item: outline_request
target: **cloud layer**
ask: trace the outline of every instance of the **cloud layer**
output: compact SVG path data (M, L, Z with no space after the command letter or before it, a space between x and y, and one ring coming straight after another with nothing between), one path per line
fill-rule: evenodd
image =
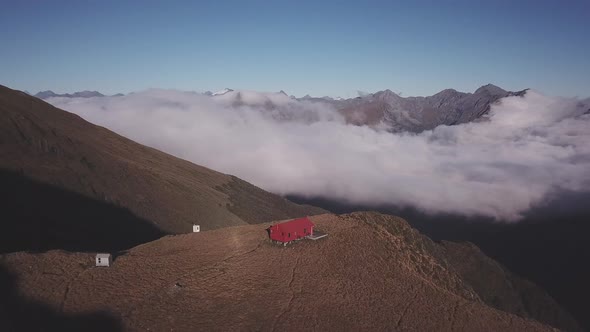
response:
M121 97L83 98L50 98L50 103L139 142L213 169L238 176L272 192L312 197L319 196L358 204L412 206L428 212L458 213L468 216L480 215L513 222L533 206L540 204L552 193L562 190L584 191L590 188L590 119L587 101L550 97L530 90L525 97L508 97L493 106L486 120L451 127L443 126L418 134L393 134L381 129L348 125L340 115L326 104L295 101L282 94L267 94L244 91L213 97L193 93L168 90L149 90Z

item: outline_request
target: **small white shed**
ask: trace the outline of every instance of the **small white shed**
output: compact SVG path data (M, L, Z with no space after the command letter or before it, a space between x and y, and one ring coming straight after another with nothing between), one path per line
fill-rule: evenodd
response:
M193 232L200 232L200 225L198 225L194 224L193 227Z
M102 253L98 253L96 256L96 266L99 267L109 267L112 261L112 257L111 254Z

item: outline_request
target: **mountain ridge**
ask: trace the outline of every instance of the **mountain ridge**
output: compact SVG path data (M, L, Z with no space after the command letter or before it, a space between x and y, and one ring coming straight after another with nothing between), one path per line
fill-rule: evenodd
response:
M507 91L489 83L479 88L473 93L460 92L453 89L445 89L431 96L421 97L402 97L388 89L352 99L341 101L326 101L332 105L346 118L347 122L356 125L385 126L389 131L396 132L404 131L419 132L432 129L440 125L454 125L474 121L480 118L490 110L491 105L505 97L514 96L525 96L527 89L515 92Z

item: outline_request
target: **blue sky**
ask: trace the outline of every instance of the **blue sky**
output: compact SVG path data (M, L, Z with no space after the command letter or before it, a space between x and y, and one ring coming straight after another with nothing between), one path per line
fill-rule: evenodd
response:
M0 1L0 84L32 92L49 89L59 92L98 90L104 93L130 92L154 87L202 91L229 88L268 91L282 90L300 96L307 94L352 97L359 91L372 92L388 88L405 96L433 94L445 88L471 92L483 84L492 83L511 90L534 88L551 95L589 97L590 90L590 1L449 1L255 1L27 1Z

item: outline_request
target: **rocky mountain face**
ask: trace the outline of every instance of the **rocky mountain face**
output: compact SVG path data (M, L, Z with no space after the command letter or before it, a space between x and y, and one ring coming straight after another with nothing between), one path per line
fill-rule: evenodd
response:
M259 93L226 89L212 96L223 96L233 101L233 106L237 107L245 105L256 106L269 110L283 111L287 108L303 108L314 103L323 104L338 111L348 123L360 126L364 125L381 128L393 132L419 132L435 128L440 125L452 125L474 121L479 121L490 110L490 106L506 96L523 96L527 91L510 92L493 85L489 84L479 88L473 93L465 93L450 89L444 90L432 96L424 97L403 97L389 90L382 91L349 99L325 97L312 97L308 95L300 98L292 97L279 99L288 95L282 91L278 93Z
M530 304L501 266L468 244L437 244L410 227L403 219L375 213L356 213L338 216L328 214L312 217L317 229L327 232L329 237L316 241L303 240L284 247L271 243L265 230L269 224L231 227L198 233L170 236L136 247L115 259L113 267L95 268L93 254L52 251L41 254L19 253L0 255L0 306L0 329L7 330L19 326L47 328L92 327L113 330L223 330L269 330L297 328L305 330L331 330L552 331L550 324L568 331L579 331L578 325L535 285L528 284L530 294L538 294L538 300Z
M417 132L432 129L439 125L452 125L474 121L478 119L489 111L490 105L505 97L516 95L521 96L525 94L526 90L515 92L510 92L493 85L489 84L479 88L473 93L465 93L450 89L444 90L432 96L424 97L402 97L389 90L382 91L360 97L340 101L334 100L326 100L325 102L331 104L343 114L349 123L357 125L381 126L390 131L397 132L402 131Z
M169 233L184 233L192 231L192 223L199 224L203 230L316 214L325 211L317 208L295 204L234 177L214 171L139 144L86 121L78 116L56 108L37 98L0 86L0 178L5 185L0 186L0 197L5 207L0 223L3 229L0 233L0 252L24 250L44 250L56 248L75 250L124 249Z

